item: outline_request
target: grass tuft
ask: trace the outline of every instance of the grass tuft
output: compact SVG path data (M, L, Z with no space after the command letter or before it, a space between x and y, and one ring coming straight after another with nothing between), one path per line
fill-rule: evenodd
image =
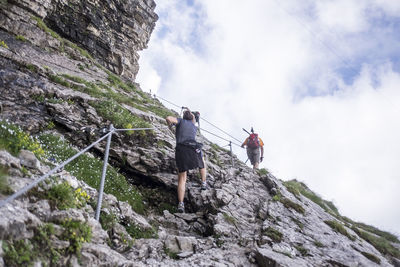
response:
M361 252L362 256L363 255L370 260L378 264L382 263L381 262L380 258L379 258L376 256L372 254L365 252Z
M286 208L295 210L296 211L302 214L306 213L305 212L305 210L301 205L294 202L287 198L283 197L279 199L281 200L280 201Z
M0 165L0 193L2 194L9 195L13 193L13 191L10 186L9 186L7 177L8 173L8 169L4 166Z
M262 233L265 235L269 237L274 241L279 243L280 242L282 241L283 235L283 234L274 228L273 227L269 227Z
M223 215L225 221L233 225L237 224L236 223L236 219L232 216L224 212Z
M350 235L343 225L338 221L334 220L326 220L325 223L329 226L335 231L349 238L350 240L354 241L357 239L354 236Z
M28 150L34 153L36 157L40 158L44 155L44 151L40 144L38 140L25 132L19 127L15 125L3 120L4 121L0 121L0 149L4 149L10 152L12 155L17 156L21 150Z
M0 46L7 49L9 48L7 44L2 40L0 40Z
M377 236L362 230L358 229L357 227L353 226L352 229L359 237L365 240L375 247L378 251L385 255L393 256L394 257L400 259L400 250L395 247L386 239L382 237Z
M286 186L287 190L297 197L301 196L300 195L300 194L306 197L312 201L317 204L327 212L335 216L340 216L339 212L335 205L330 201L323 200L322 198L310 190L305 184L294 179L295 180L286 181L282 183Z
M15 38L18 40L25 42L28 40L23 36L21 35L17 35Z
M144 205L141 196L136 187L128 183L123 175L122 175L114 168L111 166L107 166L106 179L104 190L105 193L112 194L120 201L127 201L135 211L141 214L144 214ZM84 181L90 186L94 188L99 188L103 165L103 161L87 154L83 154L69 164L65 166L66 170L79 179ZM76 154L78 151L70 146L69 142L64 140L59 137L49 134L42 134L39 138L46 152L47 157L58 163L66 160Z

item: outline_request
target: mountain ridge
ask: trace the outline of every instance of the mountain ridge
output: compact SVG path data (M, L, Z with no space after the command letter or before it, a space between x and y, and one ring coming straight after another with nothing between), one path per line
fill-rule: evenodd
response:
M0 47L1 61L0 83L2 88L0 117L2 133L12 144L1 144L0 162L9 187L1 191L1 199L50 170L50 166L63 161L101 136L100 130L112 123L118 128L154 127L154 131L143 131L113 134L109 163L109 175L106 181L106 192L103 204L100 223L94 219L101 160L104 154L104 142L95 146L76 168L67 167L46 183L1 209L0 234L2 242L0 266L16 266L20 264L91 266L352 266L399 266L399 241L387 233L384 244L378 230L342 217L329 202L319 201L317 195L297 181L282 182L266 171L254 172L235 156L199 135L199 141L203 142L210 187L205 193L200 190L200 180L194 172L189 173L186 198L188 214L175 214L177 180L174 158L175 135L165 126L164 116L177 114L140 89L140 85L132 82L137 72L137 51L146 47L157 16L154 12L155 1L109 1L107 7L100 1L26 1L2 1L1 6ZM102 54L95 44L99 39L106 48ZM39 252L47 248L50 252L37 255L28 254L29 250ZM125 55L130 48L134 55ZM235 166L231 168L231 155Z

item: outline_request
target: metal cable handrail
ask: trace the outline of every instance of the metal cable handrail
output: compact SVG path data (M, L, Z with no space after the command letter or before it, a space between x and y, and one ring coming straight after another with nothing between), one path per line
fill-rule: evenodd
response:
M158 129L154 127L150 128L142 128L120 129L115 129L111 123L109 128L109 132L107 133L96 141L91 144L57 166L44 175L40 177L31 183L25 186L4 200L0 200L0 208L4 206L25 193L50 176L81 155L86 152L91 148L102 141L107 138L107 142L105 151L103 167L102 174L99 191L96 213L95 217L98 222L99 220L100 210L104 188L104 184L107 166L110 146L112 134L119 131L130 131L145 130L149 130Z
M202 117L199 118L201 119L208 123L212 126L219 130L230 137L237 141L241 143L241 141L220 128ZM164 98L159 96L159 95L154 94L153 93L154 97L159 98L168 103L178 108L182 109L183 107L176 104ZM230 140L228 140L212 133L205 130L201 128L201 130L203 130L223 140L230 142ZM235 145L237 145L236 143Z
M25 186L4 200L0 200L0 208L4 206L25 193L30 190L41 182L74 160L94 146L102 141L107 138L107 142L105 151L104 156L104 160L101 180L100 185L97 205L95 219L99 221L100 212L104 187L106 173L109 154L109 150L111 142L112 135L114 132L127 131L150 130L159 129L155 127L141 128L119 129L115 129L112 124L111 124L107 133L96 141L91 144L60 164L54 168L44 175L40 177L31 183ZM206 132L222 139L229 142L231 149L231 157L232 155L232 149L231 145L234 144L240 146L230 141L212 133L206 130L202 129ZM233 164L233 158L232 160L232 166Z
M87 151L95 145L97 144L113 133L111 132L110 132L105 135L73 156L62 163L48 172L48 173L42 176L30 184L27 185L9 197L4 200L0 201L0 207L4 206L5 205L20 196L28 191L34 187L39 183L50 176L63 167Z

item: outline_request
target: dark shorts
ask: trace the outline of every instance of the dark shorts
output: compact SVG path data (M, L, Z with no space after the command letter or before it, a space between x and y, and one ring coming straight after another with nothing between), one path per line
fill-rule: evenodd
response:
M258 148L247 148L247 155L252 165L255 165L255 163L259 163L260 159L260 149Z
M176 146L175 153L175 158L177 167L179 172L184 172L192 169L199 168L204 168L204 163L202 157L202 150L193 146L179 144Z

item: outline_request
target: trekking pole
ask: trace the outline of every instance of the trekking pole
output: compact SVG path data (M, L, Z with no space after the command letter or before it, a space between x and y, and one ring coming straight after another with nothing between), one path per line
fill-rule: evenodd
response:
M103 195L104 186L106 174L108 160L109 154L109 150L111 141L112 133L113 133L115 129L114 130L113 124L110 124L109 131L111 132L107 139L106 149L105 150L103 167L102 174L99 191L99 192L97 205L95 218L98 222L99 220L101 206Z
M250 135L250 134L246 129L242 128L243 132L244 131Z

